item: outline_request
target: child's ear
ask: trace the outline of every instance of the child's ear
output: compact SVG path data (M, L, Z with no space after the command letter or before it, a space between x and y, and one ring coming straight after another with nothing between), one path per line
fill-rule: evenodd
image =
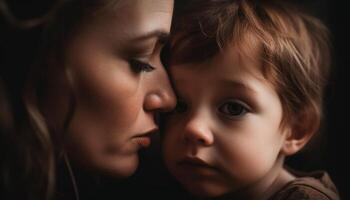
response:
M319 121L317 117L313 117L305 115L302 115L299 119L295 121L292 125L285 128L284 132L285 136L285 140L283 145L282 148L282 153L287 156L292 155L296 153L300 150L306 145L317 130L319 126Z

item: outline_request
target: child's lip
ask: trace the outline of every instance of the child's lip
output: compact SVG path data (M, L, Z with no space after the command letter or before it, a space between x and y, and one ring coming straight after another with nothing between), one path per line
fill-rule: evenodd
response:
M184 165L189 165L197 167L202 167L214 169L217 169L203 160L197 157L187 156L179 162L179 164Z

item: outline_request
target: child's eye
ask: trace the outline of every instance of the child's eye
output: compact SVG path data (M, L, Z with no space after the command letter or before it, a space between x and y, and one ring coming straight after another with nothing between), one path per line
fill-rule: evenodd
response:
M176 113L183 113L187 111L188 107L185 101L181 100L177 100L177 103L175 108L173 112Z
M146 72L150 72L154 70L155 68L149 64L145 62L140 61L135 59L131 59L130 61L129 59L129 63L131 67L131 68L135 73Z
M230 101L221 105L218 110L222 113L228 116L229 117L241 117L246 114L249 110L243 103L236 101Z

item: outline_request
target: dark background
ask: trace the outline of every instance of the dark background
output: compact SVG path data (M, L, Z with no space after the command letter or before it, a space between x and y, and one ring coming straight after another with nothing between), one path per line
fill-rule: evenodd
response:
M325 117L322 142L317 151L312 152L311 156L318 157L320 162L308 162L302 159L298 162L292 162L293 166L308 169L316 169L321 168L327 170L338 188L343 199L350 199L350 188L346 180L348 180L348 162L350 157L348 153L349 142L348 138L349 130L347 124L347 115L349 108L349 104L345 104L349 99L346 94L349 90L349 82L348 71L349 57L348 53L349 45L349 27L350 13L345 1L317 0L309 0L305 1L298 0L297 2L304 6L322 20L330 28L333 45L333 75L326 93L325 100ZM311 158L306 156L306 159Z
M329 172L341 195L342 199L350 199L350 188L347 183L349 177L348 168L350 142L348 141L349 128L347 124L349 106L348 107L349 97L345 97L349 90L349 84L348 63L350 62L349 45L349 30L350 10L344 1L318 0L295 0L293 1L306 9L319 18L330 28L333 46L333 74L326 92L325 103L325 120L323 124L322 136L314 148L310 148L287 160L287 164L296 169L308 171L319 169L323 169ZM168 183L169 179L168 174L161 168L161 164L159 160L158 146L152 146L152 148L146 152L142 152L141 167L132 178L124 182L116 182L112 180L104 190L107 196L112 195L117 192L127 194L130 198L134 197L150 197L159 195L146 193L160 188L164 193L168 192L166 188L172 187L174 191L184 192L175 185ZM29 0L25 1L15 0L8 0L11 4L13 11L20 17L36 16L44 13L48 6L50 6L53 0ZM4 33L3 26L0 26L0 42L1 52L12 51L14 52L26 50L25 35L17 34L12 35ZM11 42L21 43L23 39L23 48L17 49L12 48ZM176 0L176 6L181 6L181 1ZM173 198L169 197L169 199L177 199L174 195ZM16 43L16 47L21 46ZM16 57L10 59L16 60Z

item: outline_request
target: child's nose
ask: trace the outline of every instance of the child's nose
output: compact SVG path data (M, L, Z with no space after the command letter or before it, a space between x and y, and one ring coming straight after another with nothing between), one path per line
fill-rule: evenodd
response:
M185 140L199 145L208 146L212 145L214 141L214 139L213 135L211 131L205 122L205 121L198 119L191 119L185 124L184 131L184 138Z

